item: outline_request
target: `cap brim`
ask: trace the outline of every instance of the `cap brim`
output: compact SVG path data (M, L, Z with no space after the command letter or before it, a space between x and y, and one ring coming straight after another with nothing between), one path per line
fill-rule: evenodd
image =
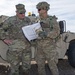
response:
M18 13L25 13L27 11L23 9L20 10L17 10Z

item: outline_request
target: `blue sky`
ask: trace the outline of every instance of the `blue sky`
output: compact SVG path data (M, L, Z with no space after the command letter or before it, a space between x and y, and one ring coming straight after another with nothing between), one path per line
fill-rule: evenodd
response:
M67 29L66 27L67 31L68 31L68 30L72 32L75 32L75 0L0 0L0 15L4 15L11 16L15 15L15 9L16 11L15 6L15 5L19 3L23 3L25 6L26 10L26 14L27 16L28 12L33 12L37 15L38 15L36 7L36 4L41 1L45 1L49 3L50 5L50 10L47 12L51 15L56 15L58 18L58 20L65 20L66 21L66 25Z

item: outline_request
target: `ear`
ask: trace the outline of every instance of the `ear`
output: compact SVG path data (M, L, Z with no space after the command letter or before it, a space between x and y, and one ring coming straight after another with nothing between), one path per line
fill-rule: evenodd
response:
M17 10L16 12L15 10L16 14L18 14Z
M18 12L16 11L15 11L16 13Z

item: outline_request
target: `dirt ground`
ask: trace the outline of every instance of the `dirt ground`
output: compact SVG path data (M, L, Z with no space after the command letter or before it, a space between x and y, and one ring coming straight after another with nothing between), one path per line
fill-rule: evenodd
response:
M67 59L63 59L65 60L59 60L58 66L60 74L61 75L75 75L75 68L72 67L69 63Z
M65 60L59 60L58 65L58 67L60 75L75 75L75 68L74 68L71 66L70 65L67 59L63 59ZM31 75L37 75L37 69L36 67L35 69L36 65L33 65L31 71ZM45 68L46 66L47 75L51 75L48 69L48 66L46 64ZM35 72L34 73L34 71L35 71Z
M75 75L75 67L74 69L71 65L70 67L70 64L69 64L67 59L63 59L65 60L59 60L58 65L58 67L60 75ZM30 74L29 75L38 75L37 66L38 65L32 65L30 70ZM49 69L48 70L48 65L45 66L47 74L47 75L51 75ZM1 74L1 69L3 68L0 68L0 75L9 75L9 74L4 73L3 70L2 71L3 73ZM26 75L28 74L23 74L25 73L21 74L19 75ZM3 69L6 70L6 68Z

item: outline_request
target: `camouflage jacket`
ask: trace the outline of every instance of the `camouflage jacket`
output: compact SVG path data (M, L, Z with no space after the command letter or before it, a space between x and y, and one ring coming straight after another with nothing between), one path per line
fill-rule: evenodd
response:
M27 25L30 24L30 19L27 17L26 17L22 20L21 20L16 16L11 16L13 17L9 17L3 24L2 28L0 30L0 39L12 39L10 40L18 39L25 40L25 38L22 31L22 27Z
M48 16L48 17L44 19L45 18L39 18L40 22L43 22L43 25L41 25L42 29L47 33L47 37L53 39L57 38L58 37L60 33L60 29L59 25L57 21L57 18L54 16ZM40 31L39 30L39 32L40 32Z

